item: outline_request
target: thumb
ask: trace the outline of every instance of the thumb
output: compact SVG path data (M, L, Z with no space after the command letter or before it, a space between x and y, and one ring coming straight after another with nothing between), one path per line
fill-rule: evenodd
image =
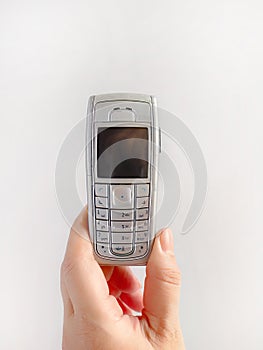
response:
M71 301L74 314L84 315L87 314L90 320L96 321L105 320L107 313L110 309L110 317L118 318L122 315L122 311L116 299L109 296L109 291L108 286L101 268L95 259L93 253L93 248L89 239L88 224L88 215L87 208L84 208L74 223L70 234L64 260L62 264L61 273L61 279L63 290L65 309Z
M160 330L164 332L170 331L174 332L175 328L179 329L179 303L180 295L181 275L178 267L176 261L173 248L173 236L170 229L164 229L160 235L156 236L152 252L147 265L144 293L144 308L143 313L146 317L150 327L156 332L160 333Z

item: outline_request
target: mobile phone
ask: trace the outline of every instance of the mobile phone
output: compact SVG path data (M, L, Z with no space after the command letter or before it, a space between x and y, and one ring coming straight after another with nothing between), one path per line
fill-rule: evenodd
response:
M86 164L88 219L90 238L93 245L95 258L102 265L146 265L151 251L155 235L155 223L157 192L158 162L158 154L160 150L160 130L158 126L156 98L144 94L122 93L94 95L89 98L86 125Z

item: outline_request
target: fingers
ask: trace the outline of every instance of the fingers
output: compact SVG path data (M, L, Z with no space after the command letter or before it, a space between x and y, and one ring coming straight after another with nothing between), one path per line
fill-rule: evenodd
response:
M144 294L144 305L143 314L147 320L151 328L156 331L173 329L178 325L179 328L179 304L180 292L181 276L176 261L173 250L173 238L170 230L166 228L160 235L156 237L151 255L148 262L146 270L146 276Z
M142 287L139 281L133 273L129 267L123 266L118 266L116 267L115 267L111 276L109 280L109 285L110 285L115 288L116 288L122 292L131 293L135 292Z
M132 315L132 310L126 305L122 301L119 297L117 300L119 304L119 305L121 308L123 312L123 314L128 315Z
M129 267L123 266L118 266L114 268L114 269L110 278L108 282L110 293L112 295L116 298L121 300L130 308L136 311L141 311L143 305L141 289L141 285L139 281L135 276ZM123 310L123 306L120 304L122 307Z
M120 298L128 307L135 311L140 312L142 311L143 307L143 298L141 290L139 290L133 293L121 293Z
M106 281L109 281L112 275L114 268L114 266L101 266L101 268L104 274Z
M62 266L62 285L64 284L75 313L87 314L89 318L95 321L104 318L107 313L114 317L118 318L122 315L122 311L117 302L116 299L109 295L109 289L104 275L100 267L94 258L92 245L88 238L87 219L87 209L84 209L76 220L71 231L64 260Z

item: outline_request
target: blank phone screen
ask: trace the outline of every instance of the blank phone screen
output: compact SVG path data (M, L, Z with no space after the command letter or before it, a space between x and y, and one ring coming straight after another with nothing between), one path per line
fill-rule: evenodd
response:
M148 128L144 127L110 127L108 128L98 128L97 145L97 176L100 178L148 178L148 173L149 158L148 149Z

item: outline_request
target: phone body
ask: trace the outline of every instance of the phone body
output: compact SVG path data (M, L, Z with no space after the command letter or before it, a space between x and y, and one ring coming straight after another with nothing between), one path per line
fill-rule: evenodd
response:
M95 258L102 265L146 265L151 251L155 236L155 222L157 195L158 161L158 154L160 150L160 131L158 123L156 99L152 96L142 94L124 93L94 95L89 98L86 125L86 164L88 219L90 239L93 245Z

